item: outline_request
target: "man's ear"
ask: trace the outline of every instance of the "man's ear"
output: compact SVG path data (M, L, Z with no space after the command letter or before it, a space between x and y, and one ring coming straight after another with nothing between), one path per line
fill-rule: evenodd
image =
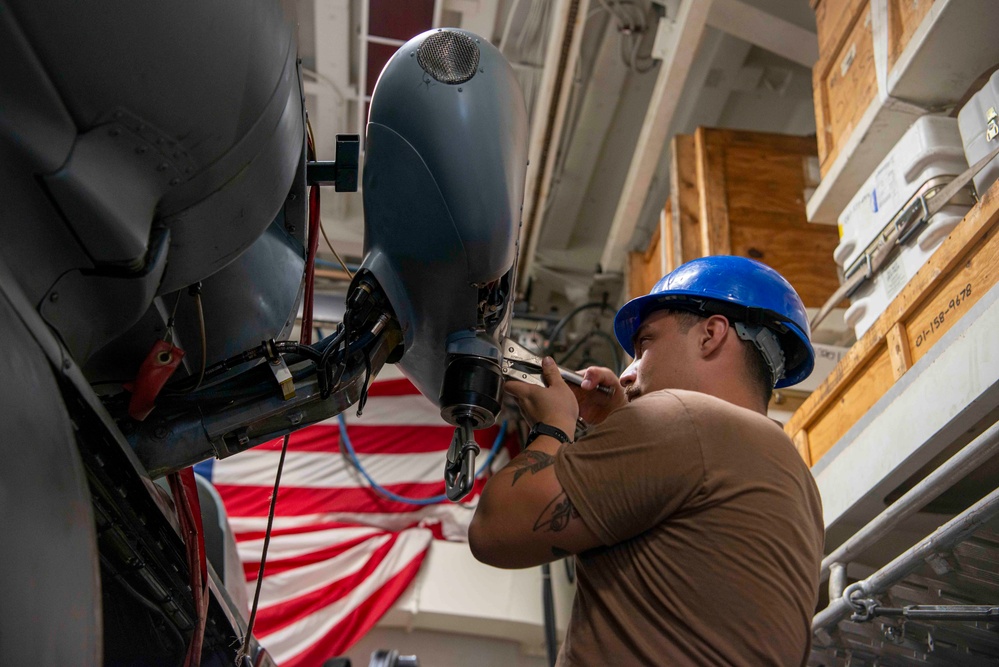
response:
M715 353L721 346L726 338L731 327L728 319L720 315L713 315L703 320L699 332L699 350L702 357L708 357Z

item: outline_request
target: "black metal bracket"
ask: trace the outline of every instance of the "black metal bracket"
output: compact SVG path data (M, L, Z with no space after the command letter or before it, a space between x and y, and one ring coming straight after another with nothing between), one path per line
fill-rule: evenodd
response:
M356 134L338 134L336 136L335 161L311 161L306 163L306 179L308 185L328 186L333 185L336 192L357 192L358 186L360 137Z

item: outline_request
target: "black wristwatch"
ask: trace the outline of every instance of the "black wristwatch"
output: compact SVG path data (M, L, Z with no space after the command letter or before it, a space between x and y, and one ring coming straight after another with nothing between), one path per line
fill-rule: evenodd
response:
M572 439L562 430L558 428L542 422L537 422L532 427L526 440L525 447L530 445L538 436L543 435L552 437L564 444L572 443Z

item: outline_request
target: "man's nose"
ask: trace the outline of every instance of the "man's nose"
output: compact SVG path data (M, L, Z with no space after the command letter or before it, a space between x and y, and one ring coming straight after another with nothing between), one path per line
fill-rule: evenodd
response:
M637 378L637 371L639 360L636 359L626 368L619 378L622 386L626 388L636 382Z

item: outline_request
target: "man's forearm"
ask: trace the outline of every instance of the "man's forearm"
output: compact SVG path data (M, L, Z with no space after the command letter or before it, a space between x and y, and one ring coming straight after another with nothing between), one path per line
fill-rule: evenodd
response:
M565 444L550 436L541 435L490 479L484 488L469 531L470 546L478 559L493 565L510 568L525 567L551 561L571 553L571 544L559 545L561 534L578 515L558 482L553 469L556 454Z

